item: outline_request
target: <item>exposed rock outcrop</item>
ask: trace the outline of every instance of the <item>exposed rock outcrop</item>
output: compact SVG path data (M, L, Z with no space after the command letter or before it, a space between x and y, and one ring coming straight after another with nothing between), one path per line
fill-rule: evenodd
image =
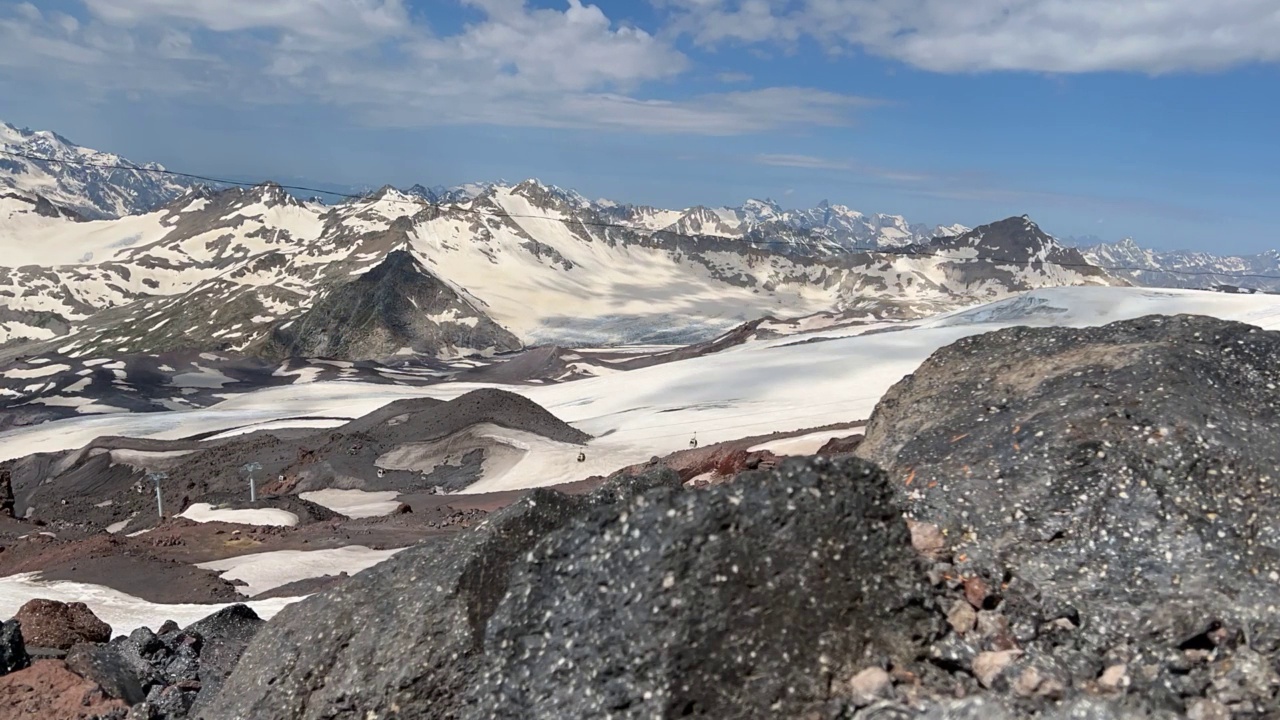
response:
M104 643L110 640L111 627L96 617L85 603L77 602L68 603L43 599L33 599L24 604L15 616L21 625L24 638L27 646L67 650L79 643Z
M1259 717L1277 708L1275 660L1280 643L1280 475L1280 389L1280 334L1200 316L1150 317L1089 329L1009 329L960 341L941 350L889 392L875 411L858 454L888 469L904 507L916 522L936 527L956 565L951 572L988 588L978 612L998 609L1009 624L997 649L990 637L956 637L940 661L969 665L979 652L1016 648L1026 651L1002 675L1034 695L1038 677L1056 686L1141 696L1152 711L1183 712L1203 698L1230 708L1233 717Z
M484 645L489 659L466 712L468 718L589 717L797 717L823 710L832 699L833 679L851 676L866 662L903 665L915 658L930 630L923 573L913 565L908 533L882 472L858 460L831 463L819 458L784 462L776 472L745 473L731 483L700 492L650 492L621 507L602 507L543 540L513 574L508 593L489 624Z
M350 359L393 358L407 348L418 355L446 356L513 351L524 347L520 341L424 266L408 250L392 250L379 265L349 282L335 285L319 296L306 311L276 326L264 350L285 356L330 357ZM413 224L396 221L388 232L403 238Z
M200 718L268 717L291 720L377 716L434 718L455 717L462 709L465 691L477 676L483 659L486 626L506 592L512 566L523 561L538 540L584 514L592 506L612 502L618 492L629 494L657 485L673 486L679 481L670 471L627 480L627 489L603 489L592 496L576 497L538 489L445 546L419 545L327 592L286 608L254 639L214 702L199 713Z
M102 717L122 720L126 717L126 703L107 696L100 687L69 670L63 662L58 660L39 660L27 668L0 677L0 720L62 719L69 720L97 720Z

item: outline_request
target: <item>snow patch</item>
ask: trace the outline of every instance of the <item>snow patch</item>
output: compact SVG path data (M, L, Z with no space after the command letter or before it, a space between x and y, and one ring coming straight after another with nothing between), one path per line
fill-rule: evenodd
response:
M292 527L298 525L299 519L296 514L282 510L269 508L253 509L232 509L216 508L208 503L194 503L178 516L201 523L218 522L263 526L277 526Z
M396 499L400 493L393 491L372 492L355 489L326 489L322 490L300 493L300 498L314 503L352 519L382 516L395 512L401 505Z
M404 549L375 550L359 545L330 549L307 551L284 550L244 555L226 559L198 564L199 568L221 572L221 577L229 581L240 580L247 584L237 589L244 594L252 597L291 583L314 578L337 575L343 573L354 574L385 561Z
M83 583L41 580L38 573L26 573L0 578L0 617L11 617L30 599L41 598L65 602L84 602L95 615L111 626L113 636L126 635L141 627L157 630L167 620L173 620L182 627L207 617L233 604L164 604L152 603L103 586ZM303 598L297 597L244 602L264 619L269 619L286 606Z

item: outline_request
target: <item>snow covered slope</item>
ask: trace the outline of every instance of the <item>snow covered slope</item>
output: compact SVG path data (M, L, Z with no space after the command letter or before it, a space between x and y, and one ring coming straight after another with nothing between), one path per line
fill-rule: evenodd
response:
M191 184L181 179L151 171L165 169L154 163L139 165L117 155L82 147L52 132L21 129L0 121L0 149L12 153L75 163L46 162L0 153L0 195L6 187L44 198L55 205L71 210L86 218L111 218L149 211L171 200L189 188Z
M932 352L963 337L1014 325L1089 326L1154 314L1197 313L1250 323L1268 329L1280 329L1280 297L1134 288L1080 287L1036 290L989 304L860 335L829 337L822 331L747 343L716 354L557 385L508 387L596 438L586 446L586 462L576 462L576 447L534 447L519 463L469 489L474 492L552 484L600 474L686 447L695 433L702 444L866 419L886 389L919 366ZM420 388L326 382L266 389L237 396L209 408L180 412L76 418L0 433L0 460L41 452L79 448L102 434L171 439L272 421L305 425L307 417L358 417L400 398L426 396L449 399L483 386L471 383L451 383Z
M333 207L299 202L275 184L217 192L195 189L155 212L104 223L80 223L53 218L19 238L0 236L28 266L0 268L0 342L22 338L49 342L10 350L10 355L63 350L75 358L196 349L266 354L325 353L348 359L384 360L404 353L445 357L512 350L523 344L593 345L696 342L762 316L804 316L827 311L877 318L913 318L1001 297L1011 292L1063 284L1108 284L1116 281L1090 267L1058 268L1050 265L1063 251L1029 222L1017 221L995 257L983 242L959 247L924 245L928 253L904 256L832 251L826 238L790 229L738 238L630 229L609 223L610 213L577 194L528 180L515 186L490 185L443 206L390 188ZM348 317L349 299L376 285L380 299L368 305L376 314ZM729 226L731 215L703 209L689 232ZM370 283L400 257L396 283ZM358 342L334 342L335 331L358 326ZM778 214L762 204L751 212L761 219ZM1019 254L1005 251L1023 241Z

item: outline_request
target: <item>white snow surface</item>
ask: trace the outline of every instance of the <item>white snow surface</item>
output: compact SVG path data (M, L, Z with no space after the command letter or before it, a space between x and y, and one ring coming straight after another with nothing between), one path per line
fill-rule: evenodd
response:
M10 379L29 379L46 377L70 370L70 366L61 364L53 364L27 369L11 369L4 372L0 376Z
M199 568L221 572L220 577L229 581L240 580L247 584L237 589L244 594L252 597L291 583L314 578L337 575L343 573L354 574L385 561L405 548L378 550L356 545L332 549L305 551L284 550L243 555L226 559L198 564Z
M39 573L26 573L0 578L0 617L11 617L29 600L39 598L68 602L83 602L102 620L112 627L112 636L127 635L137 628L144 627L156 630L168 619L184 627L217 612L231 604L164 604L152 603L100 585L61 581L47 581L39 578ZM295 597L244 602L262 618L269 619L286 606L303 598Z
M322 490L299 493L300 498L324 507L352 519L385 516L395 511L401 505L396 499L399 493L395 491L386 491L374 492L355 489L326 489Z
M210 503L194 503L178 515L199 523L212 522L220 522L264 526L280 526L291 527L298 525L299 519L297 515L283 510L269 508L255 509L228 509L214 508Z
M808 337L825 337L822 331L743 345L733 351L556 385L505 387L537 402L557 416L596 437L585 446L586 463L576 463L577 448L494 430L507 444L528 446L520 462L478 482L470 491L510 489L569 482L685 448L694 432L702 445L754 435L797 430L866 419L884 392L939 348L967 336L1016 325L1090 326L1152 314L1196 313L1249 323L1268 329L1280 328L1280 296L1137 288L1078 287L1037 290L1010 299L899 326L899 330L799 344ZM100 435L175 438L275 421L282 425L301 417L358 417L399 398L428 396L447 400L486 385L453 383L417 388L333 381L268 388L236 396L209 408L188 411L66 419L0 433L0 459L81 447Z

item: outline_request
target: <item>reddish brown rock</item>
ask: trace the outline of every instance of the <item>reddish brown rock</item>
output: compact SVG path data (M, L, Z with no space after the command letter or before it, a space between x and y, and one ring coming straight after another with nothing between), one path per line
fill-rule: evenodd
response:
M79 643L105 643L111 639L111 627L101 620L83 603L66 603L43 599L33 599L24 604L15 617L20 623L26 646L66 650Z
M71 672L62 661L55 660L38 660L28 668L0 677L0 720L29 720L36 718L75 720L88 720L127 706L121 701L107 697L100 687Z
M966 600L976 609L981 610L989 594L989 589L985 581L978 577L975 576L964 579L964 592Z
M918 522L908 519L907 522L911 535L912 544L916 551L931 559L939 559L943 554L946 546L945 539L940 530L936 525Z
M850 454L854 453L863 440L864 435L859 433L847 437L837 438L832 438L818 450L817 454L830 457Z

